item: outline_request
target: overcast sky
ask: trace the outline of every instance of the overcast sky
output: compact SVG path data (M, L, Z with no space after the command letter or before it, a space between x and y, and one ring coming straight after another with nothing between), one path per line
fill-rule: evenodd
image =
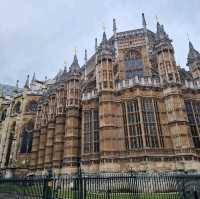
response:
M150 30L155 31L156 27L156 15L159 16L160 23L165 24L165 29L173 41L176 52L176 62L185 68L188 49L188 45L187 32L189 35L190 39L197 50L200 50L200 0L117 0L5 0L0 0L0 83L9 84L14 85L17 79L21 80L19 85L23 86L27 74L32 75L35 71L37 79L44 80L44 77L52 78L62 67L65 59L70 65L73 57L73 48L77 47L79 62L82 65L84 57L84 48L88 49L88 57L94 52L94 38L97 37L101 41L102 33L102 24L104 23L106 27L106 31L109 36L112 34L112 19L116 17L118 31L123 31L142 27L141 20L141 12L145 13L147 23Z

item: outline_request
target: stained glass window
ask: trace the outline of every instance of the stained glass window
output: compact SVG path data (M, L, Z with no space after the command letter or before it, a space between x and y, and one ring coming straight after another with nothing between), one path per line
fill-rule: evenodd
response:
M30 121L24 129L23 129L21 137L21 144L20 153L31 153L32 145L33 130L34 126L32 121Z
M141 54L140 52L133 50L132 50L128 52L125 57L125 71L126 79L132 78L136 76L141 77L145 76L144 75L143 71L144 65Z
M185 101L185 105L188 118L188 122L190 127L191 136L193 141L194 147L199 148L200 148L200 139L198 131L198 128L200 128L200 103L197 103L189 101Z
M84 120L83 118L84 126L84 153L99 152L99 115L97 110L86 110L88 111L84 111Z
M123 106L124 124L125 128L125 135L126 147L132 149L138 148L142 148L143 146L142 136L140 119L139 112L138 101L136 100L132 101L129 101L124 103Z
M156 124L157 124L156 116L154 112L154 107L153 100L150 98L143 98L142 101L142 106L143 118L145 134L145 138L147 147L149 147L154 148L159 147L159 142L157 132L157 128Z

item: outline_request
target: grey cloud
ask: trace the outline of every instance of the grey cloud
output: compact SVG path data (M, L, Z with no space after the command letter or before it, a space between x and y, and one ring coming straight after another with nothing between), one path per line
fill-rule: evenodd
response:
M156 23L155 16L158 15L166 30L174 42L176 53L177 64L185 67L188 50L188 43L186 34L189 33L190 37L196 48L200 50L199 40L200 40L199 30L200 11L199 13L200 4L199 0L161 0L153 0L149 1L143 0L84 0L43 0L45 1L37 0L8 0L6 1L0 0L1 5L0 10L0 79L1 83L15 84L16 79L20 79L22 86L28 73L31 75L35 71L38 78L43 80L45 75L52 78L63 66L63 61L66 59L70 65L73 56L72 49L77 46L78 50L79 63L83 63L84 49L87 48L90 55L94 52L94 38L97 36L100 41L102 33L102 23L104 22L107 27L107 34L111 36L112 28L112 17L117 18L118 31L132 29L141 27L141 13L144 12L148 23L148 28L155 31Z

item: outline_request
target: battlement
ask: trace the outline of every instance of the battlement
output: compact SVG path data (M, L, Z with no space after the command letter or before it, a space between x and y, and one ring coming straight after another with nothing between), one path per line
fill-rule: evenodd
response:
M192 81L185 80L184 88L185 86L185 88L196 89L200 89L200 81L194 81L196 82Z
M137 76L134 77L134 78L126 80L124 80L116 84L116 90L122 90L124 89L133 87L137 85L141 86L156 87L160 87L160 81L158 79L154 79L150 77L144 78L140 78Z
M83 93L82 98L83 102L84 101L92 99L97 98L98 94L97 96L97 91L96 90L92 90L92 91L87 93Z

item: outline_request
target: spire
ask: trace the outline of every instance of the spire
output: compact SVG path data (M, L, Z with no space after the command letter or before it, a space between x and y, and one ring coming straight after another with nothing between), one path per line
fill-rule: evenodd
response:
M36 79L36 75L34 71L33 76L31 82L34 82Z
M147 26L145 16L143 12L142 15L142 24L144 28L146 28L146 24Z
M193 45L189 39L189 49L192 50L194 49Z
M70 68L70 71L75 72L73 71L78 71L80 68L78 61L78 59L76 53L77 52L75 52L73 61Z
M116 20L117 19L113 18L113 32L115 35L117 31Z
M85 56L84 54L85 65L87 62L87 50L85 48Z
M107 41L107 37L105 31L103 33L102 43L106 43Z
M98 42L96 37L95 39L95 51L97 51L98 46Z
M24 88L27 88L28 90L29 86L29 75L27 75L27 78L25 83Z
M64 60L64 73L67 73L67 62L68 61Z
M188 66L194 62L195 61L199 61L200 63L200 54L193 46L192 42L190 40L189 43L189 51L187 60L187 64Z

